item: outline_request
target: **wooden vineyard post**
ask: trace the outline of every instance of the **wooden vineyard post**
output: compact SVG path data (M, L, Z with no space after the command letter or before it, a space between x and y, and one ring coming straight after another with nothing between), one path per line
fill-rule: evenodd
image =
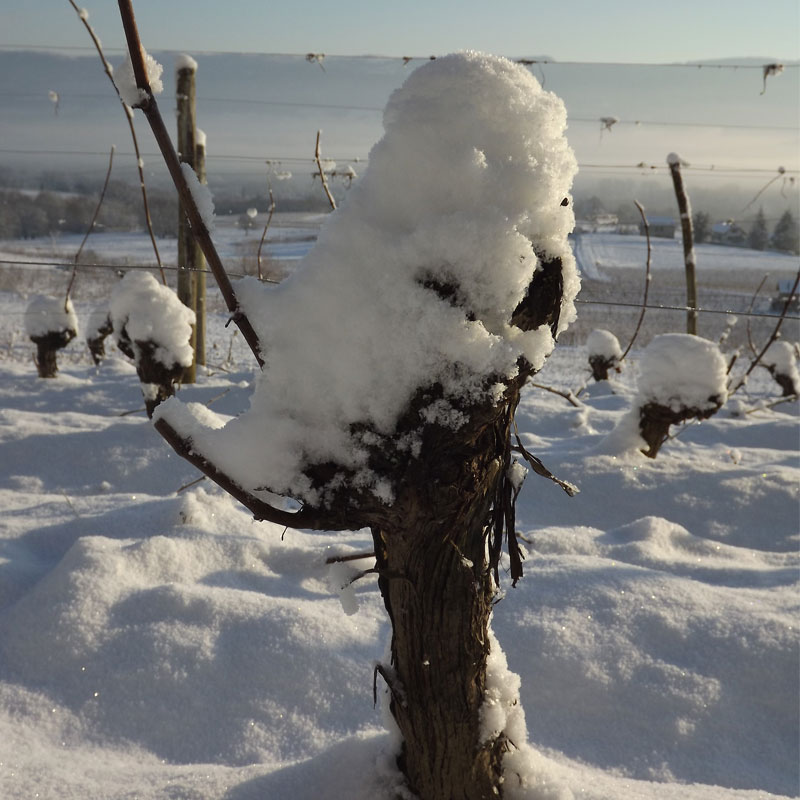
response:
M181 163L187 164L195 170L196 134L196 85L195 81L196 63L184 56L180 56L176 71L177 141L177 149ZM195 310L196 306L194 274L196 245L186 214L183 202L179 202L178 235L178 268L177 293L180 300L190 309ZM191 344L194 354L192 365L184 369L182 383L194 383L196 379L196 327L193 327Z
M673 182L680 214L687 287L687 334L697 335L697 305L696 261L693 238L693 226L690 202L684 186L681 170L681 159L676 153L670 153L667 158Z
M206 362L206 349L205 345L206 331L206 262L202 250L197 241L193 239L194 256L193 265L196 271L192 273L194 284L194 297L195 301L194 310L196 315L195 338L195 363L205 366ZM206 135L198 128L196 132L195 157L195 171L201 184L207 184L206 165Z

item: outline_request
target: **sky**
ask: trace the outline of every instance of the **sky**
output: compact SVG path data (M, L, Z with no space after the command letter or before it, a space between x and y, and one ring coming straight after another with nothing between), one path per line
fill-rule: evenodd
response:
M266 3L261 0L132 0L143 42L148 50L217 51L289 53L321 52L334 55L428 56L463 49L475 49L510 56L548 56L561 61L613 61L654 63L754 56L786 61L800 58L800 4L795 0L771 0L767 4L746 0L672 0L668 3L645 0L615 0L609 4L590 0L565 0L559 3L528 0L408 0L402 2L342 0L334 4L311 0L294 0L290 3ZM4 0L0 13L0 48L30 46L87 47L86 36L67 0ZM116 2L87 2L90 19L108 52L124 44Z

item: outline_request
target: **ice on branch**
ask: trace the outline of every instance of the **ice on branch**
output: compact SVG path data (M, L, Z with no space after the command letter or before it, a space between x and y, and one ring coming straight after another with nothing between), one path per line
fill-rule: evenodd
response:
M138 88L129 52L123 64L114 70L114 82L124 103L131 107L136 107L147 99L147 93L143 90ZM154 95L159 94L163 91L163 84L161 78L163 67L142 48L149 86Z
M213 232L215 225L215 210L212 193L207 185L200 182L193 168L188 164L184 162L180 164L182 172L204 224L209 232Z
M159 413L201 452L212 453L215 464L249 492L264 488L314 504L328 504L330 492L344 481L391 502L393 488L367 464L369 448L398 451L427 426L443 424L441 413L430 415L431 404L447 411L447 424L458 425L459 411L480 402L496 402L524 358L538 369L555 345L549 325L525 332L510 320L543 262L561 258L564 289L557 330L562 330L576 317L573 301L580 284L567 237L575 222L568 197L577 162L565 139L566 113L562 101L542 88L527 70L505 59L464 52L431 61L415 71L391 97L383 116L384 135L371 151L366 172L322 230L317 243L294 274L277 287L246 279L236 286L241 306L258 333L267 363L248 411L218 431L194 424L172 399ZM434 387L439 394L420 404L414 430L397 431L398 421L408 413L414 399ZM335 464L324 486L308 477L308 465Z

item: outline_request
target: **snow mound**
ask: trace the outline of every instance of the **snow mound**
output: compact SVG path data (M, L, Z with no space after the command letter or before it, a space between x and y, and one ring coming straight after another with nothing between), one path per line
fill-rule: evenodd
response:
M136 349L138 342L152 341L155 345L154 359L169 368L176 364L187 366L192 363L191 328L195 321L195 313L183 305L172 290L158 282L152 274L141 272L129 272L115 287L111 295L110 311L114 334L117 341L126 335Z
M168 421L247 490L265 487L313 503L324 502L302 473L306 464L333 462L355 472L357 483L389 501L392 490L366 468L366 442L353 433L354 426L372 436L393 436L397 421L419 389L440 383L445 396L421 415L457 427L461 421L456 406L502 397L503 381L515 377L521 356L539 368L555 345L549 327L524 332L507 324L544 258L562 258L564 290L559 326L563 329L575 316L573 300L580 284L567 237L575 222L568 197L577 162L564 137L567 116L561 99L542 89L527 70L504 59L466 52L433 61L415 71L391 97L384 114L385 135L372 150L367 171L323 229L316 246L292 276L279 286L266 286L253 279L240 282L236 292L263 345L266 366L249 411L220 431L206 431L171 401L161 411Z
M800 387L800 374L797 367L797 352L796 347L785 341L779 340L772 343L762 358L762 363L768 368L772 368L775 372L790 377L795 386Z
M25 326L26 332L30 338L37 338L45 336L49 333L71 332L75 336L78 332L78 320L71 299L64 300L37 294L30 302L25 312Z
M622 351L617 337L609 331L604 329L595 329L590 334L587 340L586 346L590 357L597 356L610 360L618 360L622 355Z
M716 405L727 397L727 369L725 361L717 345L700 337L687 334L670 333L656 336L644 351L638 385L640 403L653 402L676 410L682 407L703 409Z

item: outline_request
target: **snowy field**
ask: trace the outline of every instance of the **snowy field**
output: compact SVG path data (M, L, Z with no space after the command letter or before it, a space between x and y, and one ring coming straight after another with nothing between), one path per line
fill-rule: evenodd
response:
M357 584L358 613L347 617L333 588L325 557L372 548L368 533L312 534L260 523L207 481L182 489L199 475L175 456L146 421L134 368L113 346L101 367L92 367L81 337L60 356L61 374L53 381L38 380L21 322L30 291L62 291L68 276L62 269L0 266L0 725L0 798L235 800L338 798L382 800L393 784L388 735L372 702L372 665L386 650L389 628L377 587L368 577ZM518 525L529 543L525 578L497 605L493 625L512 669L521 676L532 762L541 782L530 799L711 800L798 797L798 404L762 408L781 393L764 369L718 415L670 440L656 459L602 455L604 439L631 404L640 355L636 348L613 384L589 386L577 409L555 394L531 388L517 416L523 441L551 470L582 489L575 498L530 475L518 503ZM215 312L209 319L209 368L180 395L227 415L247 408L254 375L238 338ZM537 380L552 388L577 390L589 380L585 348L576 343L558 348ZM82 326L113 280L113 273L86 270L79 278L75 303ZM601 268L635 266L603 242L591 248ZM105 236L89 241L101 258L126 257L123 241L104 253ZM681 329L683 316L654 315L654 323ZM41 259L47 242L26 252ZM20 244L1 257L19 257ZM638 293L638 270L629 287Z

